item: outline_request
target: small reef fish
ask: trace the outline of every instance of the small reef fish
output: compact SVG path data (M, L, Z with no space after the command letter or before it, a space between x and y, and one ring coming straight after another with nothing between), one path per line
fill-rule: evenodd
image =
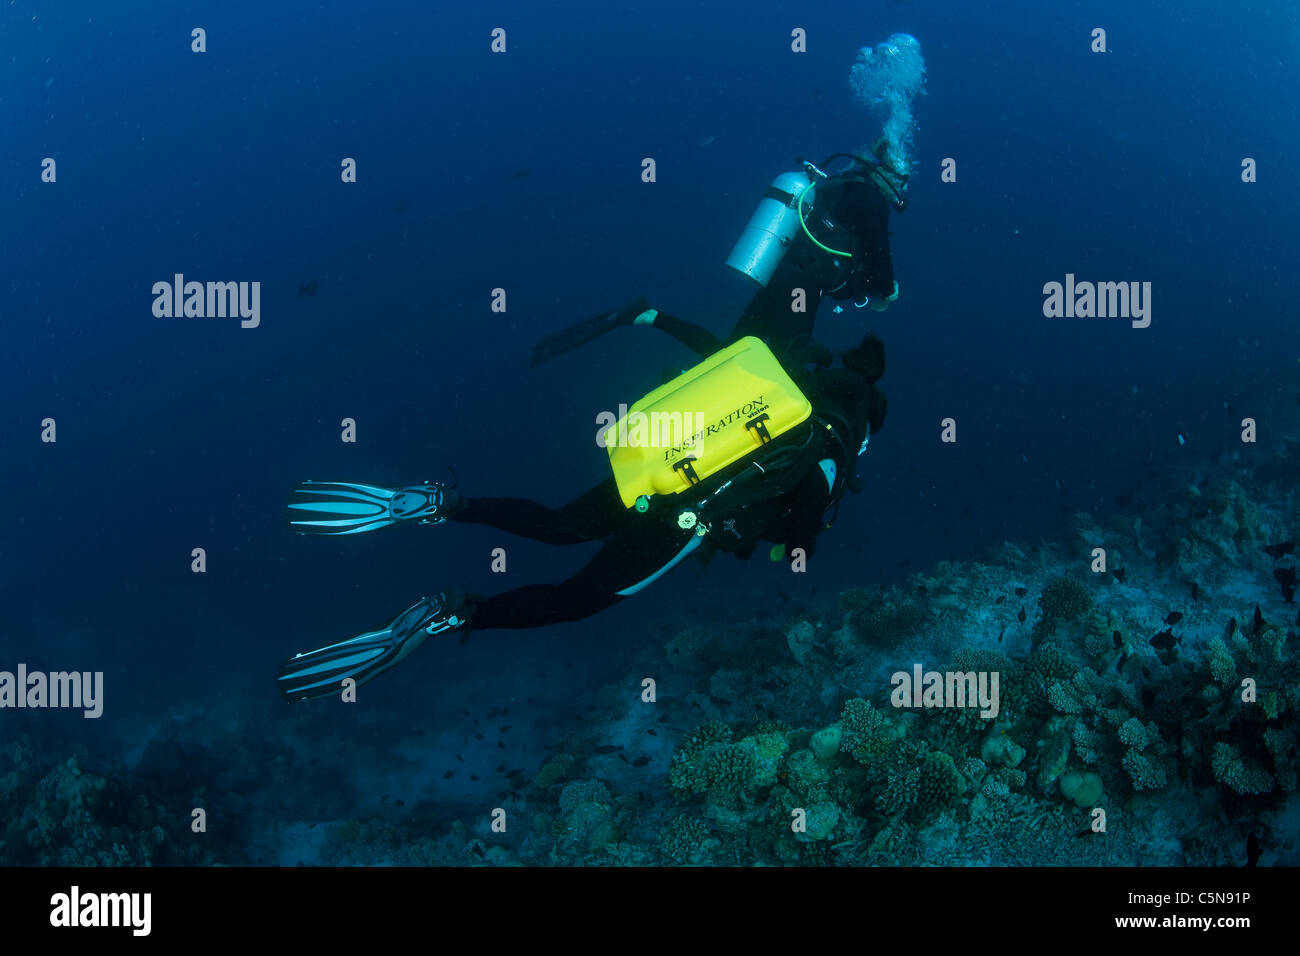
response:
M1171 627L1166 629L1150 639L1149 643L1159 651L1166 650L1171 650L1181 641L1181 637L1174 637Z
M1165 618L1164 623L1171 626L1179 623L1183 617L1182 613L1174 611L1172 611Z
M1287 541L1276 544L1264 546L1262 550L1276 560L1293 553L1295 549L1295 541Z
M1277 568L1272 572L1280 587L1285 602L1289 604L1294 603L1294 598L1297 582L1297 573L1295 568Z

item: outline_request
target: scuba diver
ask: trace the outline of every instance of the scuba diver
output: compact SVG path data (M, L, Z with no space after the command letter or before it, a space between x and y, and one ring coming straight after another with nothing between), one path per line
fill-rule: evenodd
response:
M883 423L887 403L874 384L884 372L884 345L871 334L842 356L843 367L806 369L796 361L783 364L759 338L744 335L724 347L709 331L636 303L608 317L662 328L704 356L703 361L648 394L601 434L614 475L558 509L523 498L468 498L448 483L428 482L395 489L347 482L303 482L293 489L288 506L291 527L303 534L351 535L403 524L439 524L445 521L479 524L551 544L605 542L589 563L574 576L558 584L531 584L488 597L450 589L416 602L384 628L293 657L282 664L276 683L286 700L299 701L339 694L347 678L359 685L390 669L434 634L496 628L529 628L582 619L639 593L695 551L706 556L721 550L748 559L760 541L774 542L773 561L787 553L812 557L818 533L828 528L844 492L862 490L855 473L856 460ZM645 441L645 425L657 423L667 440Z
M801 168L775 177L727 259L727 265L759 286L727 340L753 335L765 341L781 358L831 364L831 353L810 338L822 298L883 312L900 294L893 272L888 230L890 213L905 211L908 173L891 165L889 142L882 136L869 152L833 154L818 164L800 160ZM595 316L542 339L534 348L532 362L538 366L620 327L635 324L677 325L629 307ZM804 290L803 310L793 309L795 288Z
M365 683L400 662L431 635L454 631L536 627L585 618L638 593L698 549L707 555L723 550L748 559L760 541L774 542L773 558L798 549L808 558L846 490L857 492L856 460L883 423L887 403L875 384L884 372L884 345L870 333L832 369L833 355L810 337L822 297L883 311L898 295L887 241L889 212L905 210L906 173L890 166L886 140L879 140L870 154L835 154L818 165L807 162L773 181L726 263L760 287L725 341L698 325L653 308L644 297L549 336L534 348L533 364L548 361L621 327L649 325L681 341L704 360L646 396L604 435L614 475L558 510L524 498L465 498L451 485L434 481L395 489L347 482L302 482L290 494L290 524L302 534L351 535L404 523L437 524L447 521L480 524L554 545L601 541L605 544L579 573L558 585L526 585L488 598L450 589L418 601L382 629L296 656L283 663L276 683L287 700L305 700L337 694L344 679ZM667 444L626 440L636 415L703 421ZM805 311L791 308L794 289L804 290Z
M876 142L871 154L834 154L816 165L801 160L801 171L783 173L772 182L726 262L728 266L761 286L741 316L731 337L752 333L773 343L811 340L812 328L822 297L881 312L897 299L899 291L893 272L888 230L890 213L905 211L908 174L889 165L886 139ZM793 292L803 288L807 300L802 312L792 310Z

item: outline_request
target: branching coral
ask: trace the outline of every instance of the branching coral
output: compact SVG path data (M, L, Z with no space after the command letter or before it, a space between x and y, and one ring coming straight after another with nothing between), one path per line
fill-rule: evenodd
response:
M925 608L915 595L898 587L892 587L886 590L875 588L854 588L841 593L838 606L848 614L849 621L862 641L873 646L889 648L895 646L918 630L925 621Z
M1267 793L1273 789L1274 779L1269 772L1255 764L1246 762L1238 751L1231 744L1221 741L1215 744L1211 761L1213 772L1217 780L1241 795L1255 795Z
M597 779L575 781L565 786L561 792L559 800L559 806L562 813L566 815L570 814L586 803L591 803L606 807L611 804L611 796L607 787L603 782Z
M705 845L709 835L708 825L696 817L685 815L678 815L662 832L657 842L659 851L669 863L681 865L688 864L706 864L712 862L709 848Z
M701 725L683 741L674 756L668 779L670 787L696 794L706 794L712 802L727 802L748 790L755 782L755 776L759 766L757 745L740 746L732 743L732 731L727 725L715 721ZM781 735L759 735L765 737Z
M880 759L890 752L901 735L899 727L883 712L873 707L870 701L860 698L852 698L845 703L840 719L841 735L841 749L863 764L870 764Z
M1057 577L1050 581L1044 588L1039 600L1042 616L1035 626L1035 634L1039 637L1047 637L1056 629L1059 624L1081 618L1093 608L1093 599L1086 587L1073 578Z

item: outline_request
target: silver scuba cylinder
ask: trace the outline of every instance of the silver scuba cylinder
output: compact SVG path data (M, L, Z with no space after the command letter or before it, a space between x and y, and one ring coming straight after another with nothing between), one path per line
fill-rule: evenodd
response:
M790 243L799 229L798 197L809 184L808 174L801 170L783 173L775 178L764 194L750 220L726 260L726 265L762 286L766 286L780 263ZM811 206L811 196L805 200L805 205Z

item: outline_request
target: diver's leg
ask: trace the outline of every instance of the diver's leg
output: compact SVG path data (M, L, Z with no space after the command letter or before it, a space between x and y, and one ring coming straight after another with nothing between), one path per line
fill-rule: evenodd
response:
M644 531L633 530L620 535L606 544L577 575L559 584L523 586L489 598L471 598L474 608L469 618L472 629L527 628L578 620L594 614L639 592L702 544L702 538L656 522Z
M277 679L277 686L286 700L302 701L345 694L349 688L366 683L397 664L421 645L428 636L465 628L468 621L464 595L456 589L449 589L433 596L422 598L395 618L386 627L310 651L298 654L282 663Z
M703 538L651 520L629 525L574 577L557 585L535 585L518 588L490 598L468 597L455 588L419 600L384 628L292 657L282 664L276 684L286 699L296 701L347 694L349 688L365 683L399 663L430 636L473 628L526 628L582 619L642 590L699 546Z
M514 498L464 498L461 508L449 518L454 521L481 524L524 537L552 544L572 544L604 539L616 533L627 514L612 477L590 489L563 507L556 509L528 499Z

